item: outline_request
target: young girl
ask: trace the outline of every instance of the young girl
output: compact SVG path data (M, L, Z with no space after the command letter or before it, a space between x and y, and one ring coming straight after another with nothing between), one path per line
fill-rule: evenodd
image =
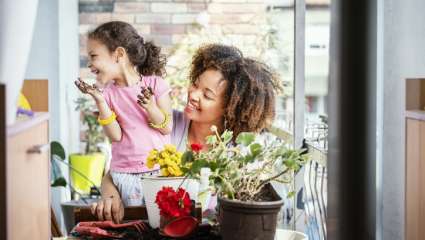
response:
M106 134L112 142L112 157L110 171L113 181L121 195L122 200L125 206L141 205L143 197L140 182L140 176L154 173L146 165L146 158L150 150L154 148L161 149L163 145L169 143L172 124L171 113L171 100L169 96L169 87L161 77L164 73L165 57L160 53L160 49L151 42L146 42L130 24L117 21L104 23L88 34L87 50L89 59L88 66L96 76L96 83L92 87L79 79L75 82L78 88L84 93L90 94L94 99L99 111L98 121L103 127ZM120 196L101 196L105 198L112 198Z

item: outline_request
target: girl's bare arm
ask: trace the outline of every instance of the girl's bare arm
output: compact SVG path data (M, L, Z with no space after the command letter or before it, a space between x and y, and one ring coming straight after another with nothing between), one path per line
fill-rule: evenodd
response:
M156 129L163 134L170 134L172 129L172 103L171 98L169 94L163 94L160 98L156 100L151 90L142 89L141 95L138 95L138 101L139 105L143 107L147 112L149 117L148 121L156 125L159 125L165 121L165 117L164 113L166 113L169 120L167 125L162 128Z
M102 94L98 88L94 85L91 86L80 79L74 82L81 92L87 94L91 95L95 101L99 111L99 119L107 119L112 116L112 111L107 104ZM106 136L112 141L120 141L122 134L121 129L117 121L115 120L109 124L103 126Z

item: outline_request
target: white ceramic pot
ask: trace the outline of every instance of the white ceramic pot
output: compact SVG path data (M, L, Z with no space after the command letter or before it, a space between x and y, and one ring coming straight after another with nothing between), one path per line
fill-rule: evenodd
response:
M183 183L181 187L187 191L191 199L197 202L198 198L199 186L198 180L190 179L184 179L184 177L165 177L147 176L143 176L141 181L143 194L144 194L145 203L147 210L148 217L149 223L152 228L158 228L160 224L160 218L158 205L155 202L156 196L158 191L159 191L164 187L171 187L176 190L180 185L183 181Z
M306 234L297 231L282 229L277 229L276 232L275 240L308 240L308 238Z

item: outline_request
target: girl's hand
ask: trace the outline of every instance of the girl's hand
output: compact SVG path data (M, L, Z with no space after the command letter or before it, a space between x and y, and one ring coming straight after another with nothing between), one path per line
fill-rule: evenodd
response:
M94 99L95 101L99 101L103 99L103 96L101 92L97 86L95 84L91 85L90 85L78 78L78 79L79 80L75 81L75 85L78 87L81 92L87 94L91 95Z
M152 109L156 104L152 88L150 87L144 88L146 87L142 87L141 94L137 95L138 99L137 101L139 105L143 108L148 111Z

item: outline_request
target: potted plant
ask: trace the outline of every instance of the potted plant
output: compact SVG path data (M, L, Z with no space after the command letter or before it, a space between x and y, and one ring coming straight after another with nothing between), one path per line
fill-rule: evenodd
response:
M155 202L156 201L157 193L160 192L163 187L170 187L175 190L181 188L188 192L188 194L192 200L197 201L197 198L199 186L199 182L193 179L186 178L182 170L183 166L181 161L182 153L177 151L175 146L168 144L162 150L154 149L150 152L147 158L147 166L151 169L160 169L160 174L157 176L143 176L141 182L144 195L145 204L147 209L149 223L151 227L156 228L160 226L160 210Z
M69 169L71 173L74 173L78 175L92 187L91 189L90 196L95 195L100 195L100 191L96 184L94 183L81 172L73 167L70 163L66 161L66 154L62 144L56 141L52 141L50 144L51 173L50 177L51 181L51 187L65 187L70 186L71 191L81 195L74 187L73 185L68 183L64 176L60 167L60 164L66 165ZM98 200L95 198L91 198L87 199L82 195L80 199L61 203L62 212L64 217L65 225L67 232L70 232L74 225L74 209L78 207L89 206L93 202Z
M96 111L93 102L84 97L81 97L76 100L77 105L76 110L81 111L81 118L84 129L83 137L85 144L84 152L80 153L70 154L69 158L70 160L70 164L76 169L83 174L98 186L100 186L101 181L105 164L105 155L99 150L99 144L107 142L107 139L103 132L102 128L99 124L97 120L98 113ZM91 185L78 174L74 170L71 173L71 180L76 190L84 193L89 193Z
M241 133L235 139L231 131L225 130L220 136L217 131L217 127L212 126L213 135L208 137L207 142L210 149L206 152L187 151L182 158L183 163L192 162L190 168L186 169L189 175L198 175L201 168L207 167L211 169L210 179L210 186L218 193L218 220L220 227L220 232L224 240L229 239L236 240L241 239L248 240L252 239L273 240L275 235L277 215L283 205L283 201L271 186L270 181L277 181L289 183L293 172L298 170L306 160L306 156L302 154L302 150L292 150L278 140L268 141L258 141L256 133Z

